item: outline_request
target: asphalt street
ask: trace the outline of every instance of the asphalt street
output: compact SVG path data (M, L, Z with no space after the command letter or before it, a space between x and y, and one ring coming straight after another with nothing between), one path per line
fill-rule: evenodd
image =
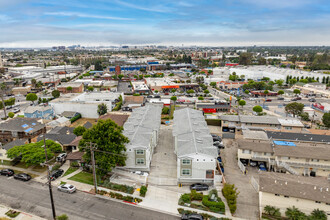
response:
M60 192L54 187L53 191L56 210L56 215L67 214L70 220L79 220L83 219L102 220L106 219L113 220L126 220L130 219L139 220L163 220L180 219L179 217L165 213L155 211L124 203L119 201L115 201L101 198L95 196L84 192L78 192L71 194ZM48 219L52 219L52 214L49 195L47 186L33 181L26 182L22 182L9 177L0 176L0 204L29 213Z

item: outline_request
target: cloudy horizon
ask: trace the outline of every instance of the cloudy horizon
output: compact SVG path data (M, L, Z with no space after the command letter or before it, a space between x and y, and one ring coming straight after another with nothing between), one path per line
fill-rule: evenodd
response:
M330 45L330 3L325 0L293 0L289 1L279 0L275 1L251 0L223 0L219 1L211 0L206 2L197 0L161 0L157 1L145 0L141 1L107 0L96 0L92 1L80 0L59 0L55 2L44 0L13 0L9 1L0 1L0 29L4 31L0 35L0 48L15 48L48 47L62 45L67 46L75 44L80 44L85 46L156 45L169 45L227 46L317 46Z

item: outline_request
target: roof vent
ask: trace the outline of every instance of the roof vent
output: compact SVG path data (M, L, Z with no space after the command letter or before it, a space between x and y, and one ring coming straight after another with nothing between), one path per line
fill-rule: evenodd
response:
M285 185L287 185L287 182L285 182Z
M314 190L316 190L316 188L318 187L314 186Z

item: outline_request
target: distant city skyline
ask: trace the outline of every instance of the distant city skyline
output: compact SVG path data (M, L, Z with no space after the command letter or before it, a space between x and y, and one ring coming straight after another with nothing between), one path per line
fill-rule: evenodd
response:
M85 46L154 45L179 46L183 45L214 46L251 46L255 45L272 46L330 46L330 2L326 0L220 0L201 1L197 0L160 0L156 1L146 0L141 1L123 0L59 0L55 1L39 0L11 0L9 1L0 1L0 47L9 48L49 47L62 45L66 46L80 44Z

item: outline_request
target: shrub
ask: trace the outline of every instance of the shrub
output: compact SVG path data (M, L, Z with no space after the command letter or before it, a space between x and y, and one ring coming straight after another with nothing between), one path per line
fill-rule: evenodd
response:
M236 208L236 203L237 197L239 193L238 191L237 193L237 188L235 188L234 184L225 184L222 190L222 192L227 201L230 211L232 214L235 213L237 206Z
M62 214L62 215L56 217L56 220L68 220L69 219L67 215L66 214Z
M72 161L71 164L72 167L79 167L79 163L76 161Z
M15 114L13 112L9 112L8 115L8 117L13 118Z
M202 204L210 209L211 211L216 212L224 212L225 208L225 206L223 202L209 201L209 197L210 196L206 195L204 196L203 197Z
M181 197L182 201L185 203L190 203L191 201L191 196L190 195L186 193L187 194L183 194Z
M179 208L177 209L179 213L179 214L183 214L184 210L183 208Z
M115 193L111 192L110 191L110 196L111 198L115 198L116 197Z
M81 114L79 114L74 117L70 119L71 124L72 123L81 118Z
M56 164L52 167L52 171L57 170L62 166L60 164Z
M138 198L135 198L135 201L138 203L142 202L142 199Z
M197 193L196 190L191 190L191 200L198 200L199 201L203 199L203 193Z
M140 196L145 197L147 191L147 187L145 186L141 186L140 191Z
M128 196L126 196L122 199L125 201L132 202L133 198L134 197Z
M19 212L14 210L10 210L4 214L6 214L6 215L12 218L18 217L17 216L21 213Z
M215 193L215 195L219 200L218 195L218 191L216 189L212 189L209 193L209 197L211 197L213 193L214 195Z
M116 200L117 199L123 200L123 195L119 193L115 193Z

